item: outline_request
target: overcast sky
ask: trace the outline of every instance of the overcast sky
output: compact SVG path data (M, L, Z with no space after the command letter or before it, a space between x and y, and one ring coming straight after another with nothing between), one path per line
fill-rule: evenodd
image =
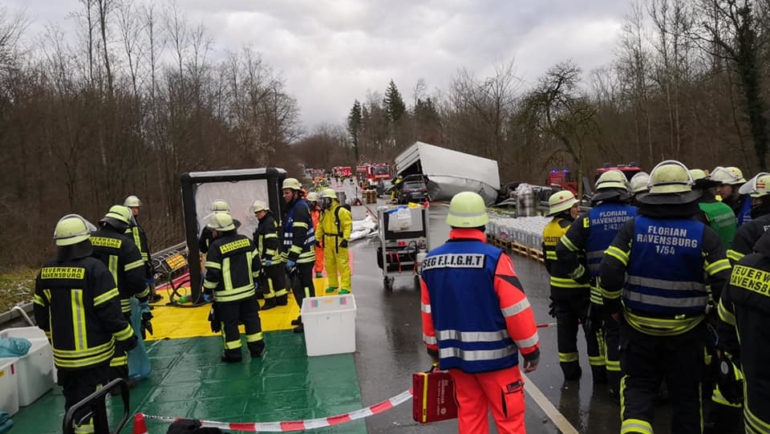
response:
M177 0L192 26L204 22L214 41L214 58L248 43L263 54L263 58L286 78L289 91L298 101L304 126L309 129L320 122L339 123L345 119L354 99L364 100L369 90L382 92L392 77L407 102L412 101L412 90L419 78L423 78L431 91L445 88L458 69L463 67L480 77L490 75L496 65L515 59L515 70L527 86L534 84L539 76L553 64L571 58L587 72L611 61L624 14L628 12L631 0L232 0ZM12 9L23 7L33 24L27 32L34 35L48 22L71 26L65 15L81 8L78 0L3 0Z

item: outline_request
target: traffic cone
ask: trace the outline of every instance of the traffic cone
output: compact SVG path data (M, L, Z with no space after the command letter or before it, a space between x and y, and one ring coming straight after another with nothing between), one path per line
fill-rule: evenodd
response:
M144 415L141 413L137 413L134 417L134 425L133 434L148 434L148 432L146 424Z

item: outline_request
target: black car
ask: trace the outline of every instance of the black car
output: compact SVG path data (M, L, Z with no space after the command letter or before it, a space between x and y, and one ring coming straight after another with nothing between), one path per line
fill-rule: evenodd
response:
M426 183L421 181L405 181L398 192L398 203L405 204L411 202L424 202L428 197L428 191Z

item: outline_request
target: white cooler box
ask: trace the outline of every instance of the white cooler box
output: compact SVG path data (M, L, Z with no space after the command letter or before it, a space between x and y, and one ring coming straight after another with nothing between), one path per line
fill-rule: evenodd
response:
M355 352L355 321L357 308L353 294L305 298L302 305L301 313L305 334L307 356L317 356Z
M4 358L0 360L0 411L6 412L11 416L18 412L19 408L18 383L18 377L15 365L17 360L16 358Z
M18 395L19 405L23 407L30 405L41 396L53 388L55 381L55 372L52 349L43 331L36 327L9 328L0 332L0 338L6 338L11 337L28 339L32 345L28 353L17 359L15 364L18 386ZM12 359L0 358L0 366Z

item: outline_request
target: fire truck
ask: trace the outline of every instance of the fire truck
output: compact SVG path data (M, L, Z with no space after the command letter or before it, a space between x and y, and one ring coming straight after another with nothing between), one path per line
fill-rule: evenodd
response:
M366 176L370 183L375 184L382 180L388 180L392 179L391 169L389 165L384 163L380 163L376 164L369 164Z
M349 166L337 166L332 168L332 172L334 176L343 177L351 177L353 173L351 167Z
M548 176L547 184L551 186L558 186L562 189L568 190L577 195L578 185L578 181L575 177L572 172L565 168L561 170L557 169L552 169ZM642 171L634 161L627 165L623 164L613 166L609 163L605 163L604 166L595 170L593 182L595 183L602 174L610 170L617 170L623 173L629 181L636 174Z

